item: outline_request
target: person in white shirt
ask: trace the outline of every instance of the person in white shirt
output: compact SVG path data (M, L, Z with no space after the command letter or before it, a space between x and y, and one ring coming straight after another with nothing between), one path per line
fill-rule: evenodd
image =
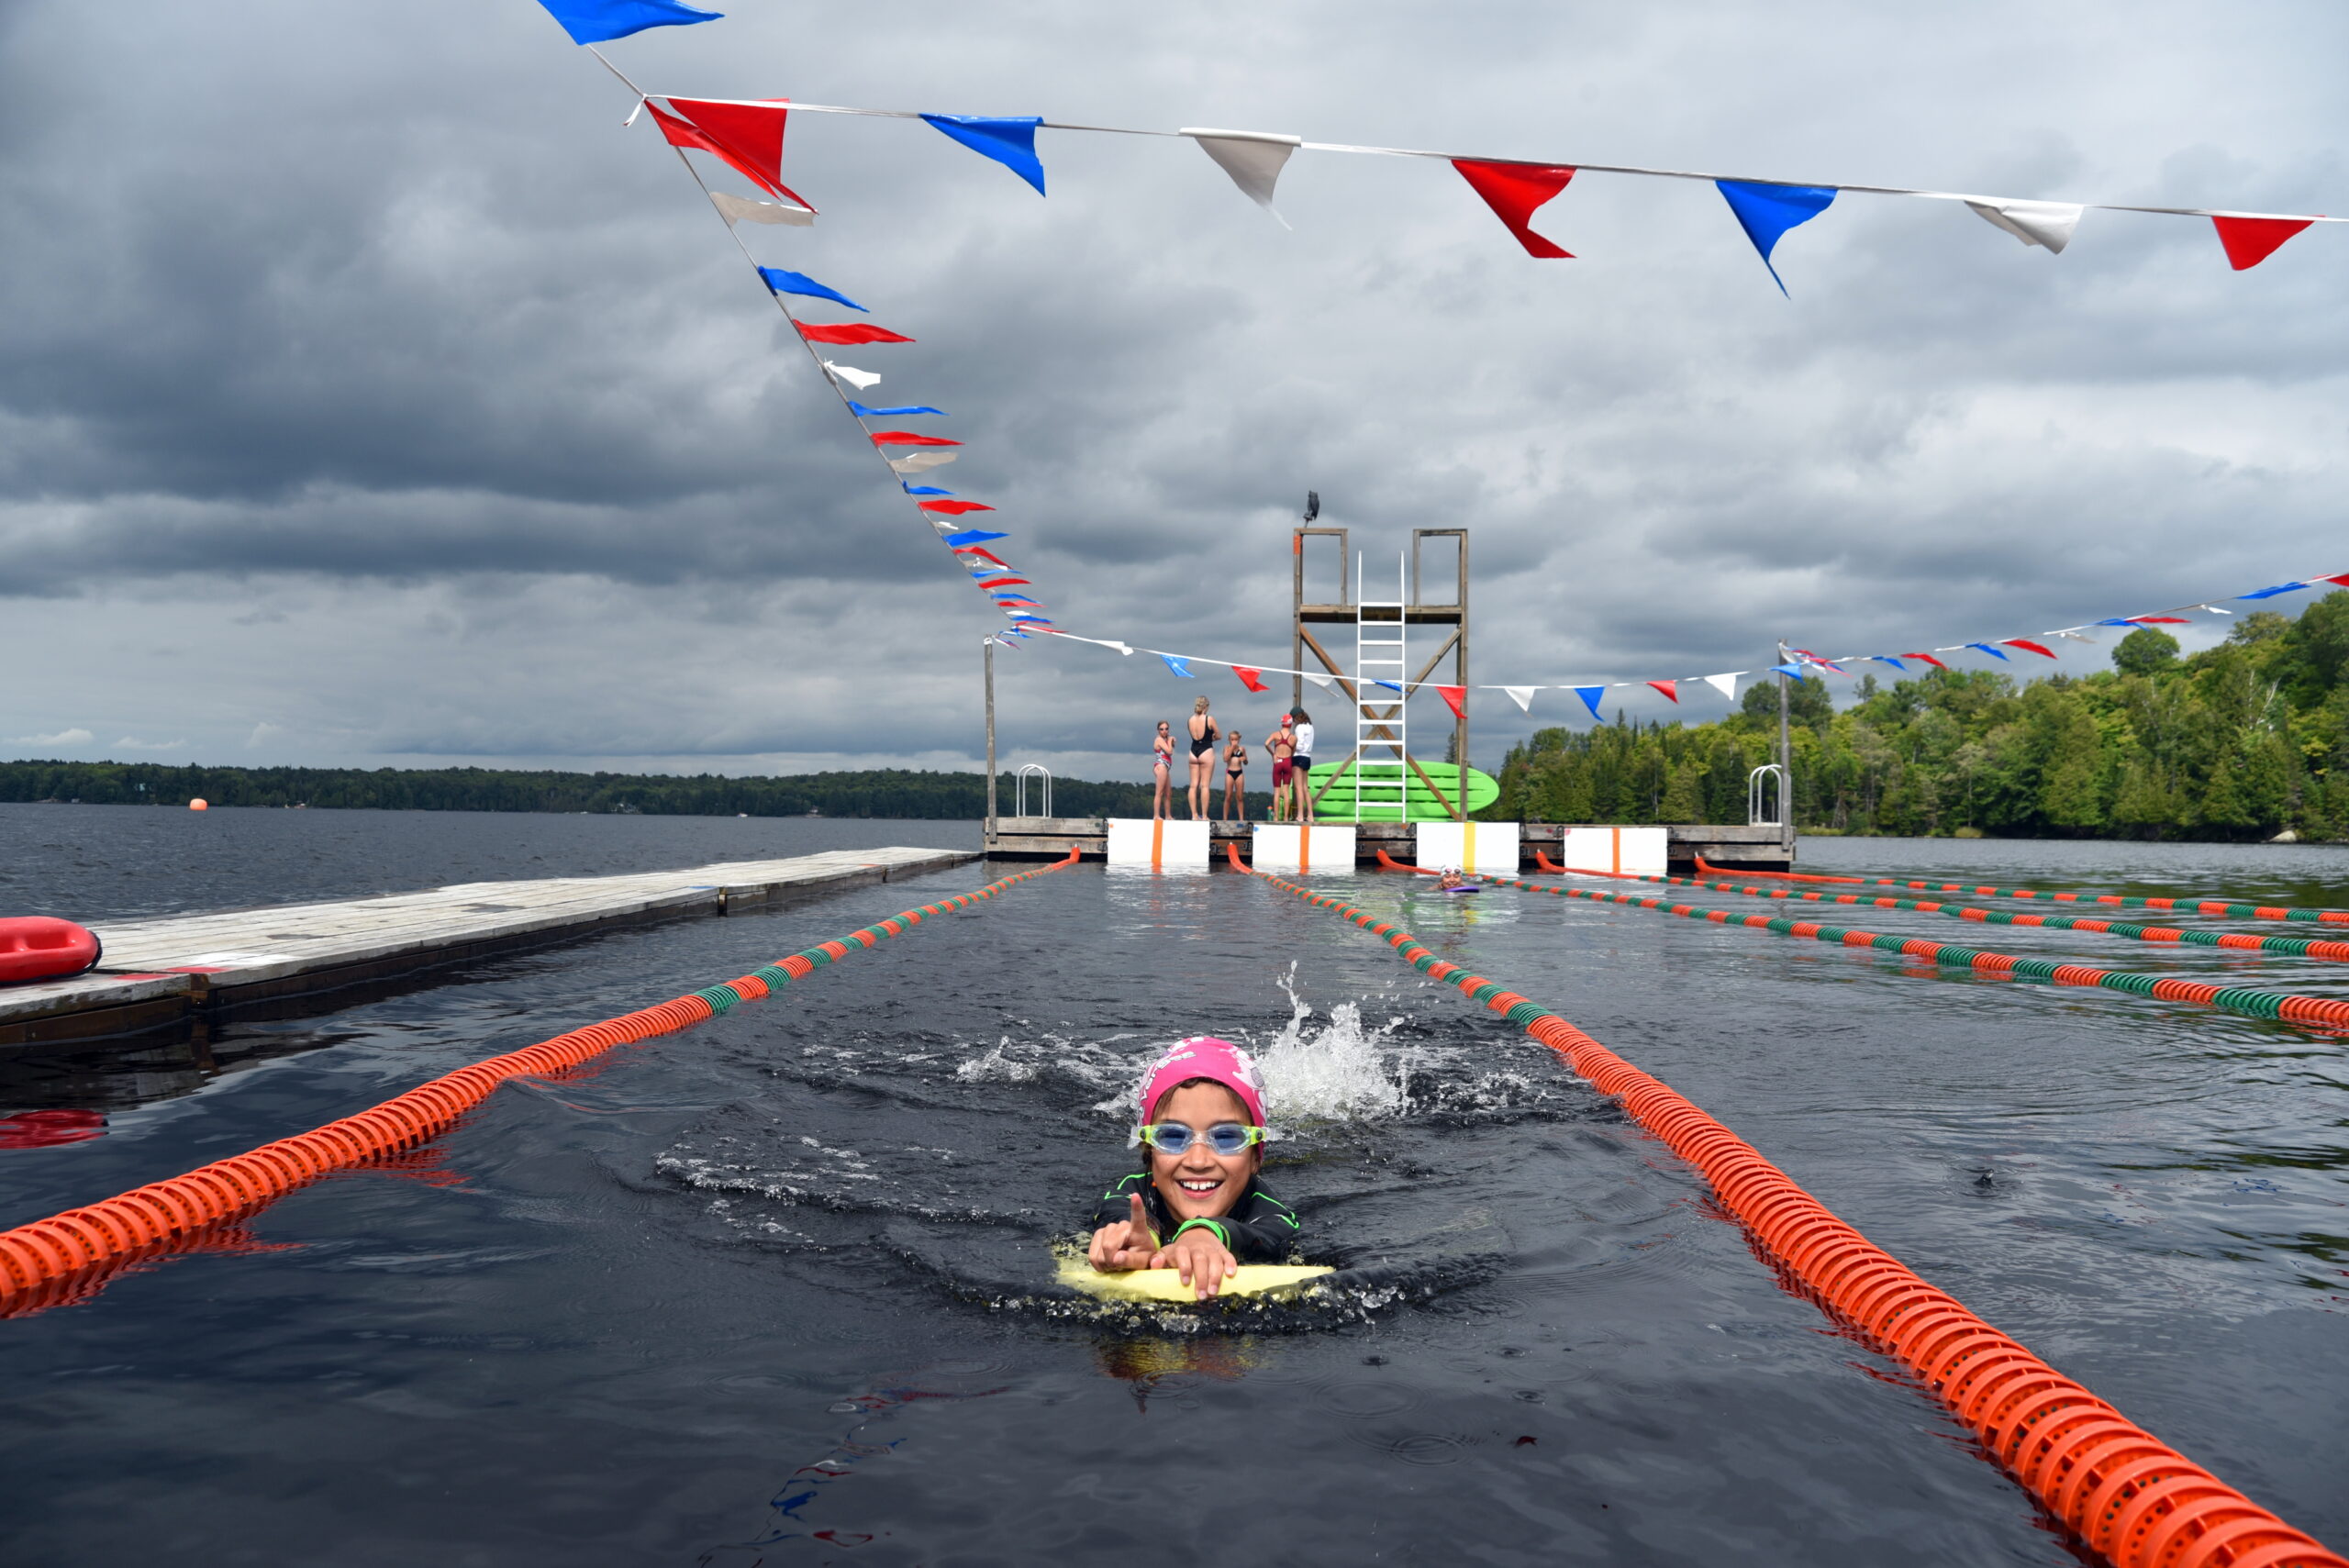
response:
M1295 751L1291 761L1291 777L1296 804L1295 820L1309 823L1315 820L1310 778L1311 756L1314 741L1314 728L1308 714L1301 708L1291 709L1295 736Z

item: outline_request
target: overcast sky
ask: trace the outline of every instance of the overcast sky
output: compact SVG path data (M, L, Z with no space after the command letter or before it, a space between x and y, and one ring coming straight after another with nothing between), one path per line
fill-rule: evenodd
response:
M1384 573L1419 525L1474 529L1475 681L1525 684L1687 675L1766 664L1774 638L1843 652L2020 635L2349 567L2342 506L2349 421L2349 228L2319 227L2236 274L2205 221L2091 211L2064 255L2026 248L1955 205L1849 195L1778 245L1784 299L1709 185L1585 173L1536 222L1579 259L1531 260L1443 163L1299 153L1281 181L1284 230L1186 141L1042 132L1051 199L918 122L801 115L791 122L785 178L823 210L814 228L746 230L763 260L823 279L919 343L839 354L885 375L868 401L935 403L968 454L938 479L998 506L1006 552L1070 630L1285 665L1291 525L1308 486ZM14 0L0 8L0 755L342 765L503 765L732 772L977 764L979 639L1000 622L880 470L659 135L532 0ZM1176 128L1236 126L1328 140L2059 198L2348 214L2349 14L2328 3L1874 6L1318 3L830 6L733 0L723 22L644 33L607 50L648 90ZM1218 670L1187 684L1147 660L1063 643L998 657L1003 756L1080 776L1145 776L1149 727L1203 693L1253 738L1275 711ZM1535 725L1577 719L1570 694L1543 693L1529 719L1492 691L1473 707L1480 766ZM1677 712L1709 718L1728 705L1698 688Z

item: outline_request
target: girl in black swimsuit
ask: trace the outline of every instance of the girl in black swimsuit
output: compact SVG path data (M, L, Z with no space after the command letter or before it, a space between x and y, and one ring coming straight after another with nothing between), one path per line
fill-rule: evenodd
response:
M1224 755L1227 783L1221 820L1232 820L1236 805L1238 820L1243 824L1247 821L1245 800L1245 772L1248 762L1248 756L1242 735L1235 731L1230 734Z
M1190 741L1189 773L1191 820L1206 820L1208 815L1212 795L1211 778L1212 756L1219 735L1218 727L1208 715L1209 699L1203 695L1195 700L1194 713L1188 720Z

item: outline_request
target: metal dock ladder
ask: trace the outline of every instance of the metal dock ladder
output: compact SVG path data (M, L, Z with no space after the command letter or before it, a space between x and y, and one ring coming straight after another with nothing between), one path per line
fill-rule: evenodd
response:
M1398 555L1397 597L1392 602L1368 600L1366 577L1357 573L1366 595L1356 604L1356 716L1354 819L1408 821L1408 773L1406 750L1408 681L1403 559ZM1366 817L1365 807L1379 810L1379 817ZM1395 812L1391 819L1383 813L1390 805Z

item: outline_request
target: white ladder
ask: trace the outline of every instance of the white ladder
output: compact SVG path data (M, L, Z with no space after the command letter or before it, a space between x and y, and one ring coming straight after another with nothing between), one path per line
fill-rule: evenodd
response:
M1406 748L1406 720L1408 673L1406 659L1406 618L1402 557L1398 556L1397 598L1392 601L1360 600L1357 604L1355 677L1356 715L1354 821L1364 821L1364 807L1394 806L1396 821L1408 820L1408 774ZM1367 584L1358 558L1357 578L1366 595Z

